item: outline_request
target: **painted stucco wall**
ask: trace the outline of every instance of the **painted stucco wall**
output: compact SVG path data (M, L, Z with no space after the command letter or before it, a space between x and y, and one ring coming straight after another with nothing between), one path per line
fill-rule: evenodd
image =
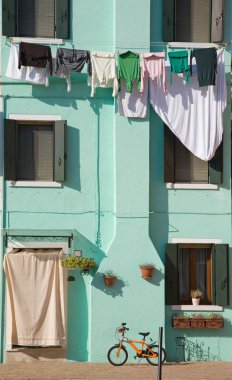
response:
M67 94L65 80L51 78L49 88L14 82L3 76L3 87L5 114L6 119L11 113L60 115L68 124L67 145L67 179L61 188L12 188L5 182L4 227L15 229L73 229L77 231L73 247L83 250L83 255L96 258L99 268L95 275L83 276L77 271L73 273L77 281L68 283L68 359L84 361L106 361L107 349L115 343L114 330L122 322L127 322L130 329L130 336L137 337L138 331L151 331L152 338L157 338L159 326L165 326L165 341L169 360L175 360L175 332L171 327L170 309L164 304L164 265L165 245L173 237L208 238L218 238L231 245L230 134L229 107L225 113L224 161L224 185L218 190L167 190L163 180L163 123L151 108L145 120L123 118L117 115L117 102L111 97L112 89L101 90L97 88L95 99L90 99L90 89L86 84L86 72L79 74L72 74L72 92ZM71 34L74 47L81 49L108 51L149 51L151 42L151 49L159 49L154 43L162 40L162 1L118 0L72 0L71 5ZM227 348L231 333L228 324L223 331L208 336L188 334L191 339L204 339L214 353L220 345L220 359L231 360ZM144 262L154 262L157 269L152 281L147 282L140 277L139 264ZM120 276L115 287L109 289L104 286L101 273L110 268ZM2 37L2 66L5 73L11 45ZM226 71L230 73L229 52L226 57ZM231 319L232 311L226 308L225 317ZM226 26L231 21L227 14ZM66 42L66 47L72 46Z

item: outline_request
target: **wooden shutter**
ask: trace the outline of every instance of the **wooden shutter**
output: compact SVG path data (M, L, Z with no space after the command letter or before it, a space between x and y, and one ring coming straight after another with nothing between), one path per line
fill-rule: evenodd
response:
M69 23L70 15L70 7L69 0L56 0L56 38L60 38L67 39L69 38L70 30L70 21Z
M169 182L173 183L175 182L174 169L174 141L175 137L173 133L170 130L168 126L164 125L164 182Z
M223 142L222 142L216 151L215 155L209 162L209 183L214 184L221 184L223 181Z
M213 248L213 283L212 281L213 289L213 304L223 306L227 306L229 303L229 284L228 261L228 244L215 244Z
M4 124L4 169L5 179L7 180L11 180L15 181L17 179L16 168L16 122L15 120L5 119Z
M211 14L211 0L176 0L176 41L191 42L210 42L210 36Z
M208 183L208 162L200 159L193 154L181 143L179 139L175 137L175 183L181 182L184 183Z
M16 36L16 19L17 21L16 12L16 5L15 0L2 0L2 34L9 37Z
M178 267L178 245L176 244L167 244L166 246L165 267L165 299L166 305L171 305L180 303L179 302L179 288Z
M55 121L54 124L54 181L62 182L65 180L66 158L66 121Z
M18 35L28 37L55 37L55 5L54 0L18 0Z
M175 0L163 0L162 4L163 6L163 16L162 20L163 24L162 26L163 30L163 41L168 42L174 41L175 33L174 34L175 26Z
M222 42L223 40L223 36L224 16L224 1L222 0L212 0L212 12L211 31L211 42Z

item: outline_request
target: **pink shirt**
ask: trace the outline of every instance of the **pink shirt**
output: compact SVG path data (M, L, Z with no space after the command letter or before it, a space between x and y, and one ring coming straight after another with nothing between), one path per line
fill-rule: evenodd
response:
M144 85L145 79L146 77L152 79L150 80L154 80L157 78L159 84L163 83L163 87L164 91L166 90L165 73L165 54L166 53L163 52L159 53L143 53L142 55L141 72L141 87L140 92L144 91ZM161 80L162 77L162 82Z

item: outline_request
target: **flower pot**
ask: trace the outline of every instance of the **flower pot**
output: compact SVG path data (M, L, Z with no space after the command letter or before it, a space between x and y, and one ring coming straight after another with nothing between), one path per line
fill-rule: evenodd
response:
M206 319L206 328L212 328L216 329L218 328L222 328L224 327L224 323L223 319Z
M180 319L182 318L173 318L173 327L176 328L190 328L190 320L186 318Z
M191 320L191 328L205 328L205 321L204 319L200 319L194 318L192 319Z
M200 298L192 298L192 305L196 306L199 305L200 301Z
M111 287L113 286L116 280L116 277L111 277L113 276L109 277L105 277L104 275L104 282L106 286Z
M153 275L154 267L148 266L140 266L141 274L144 279L151 279Z

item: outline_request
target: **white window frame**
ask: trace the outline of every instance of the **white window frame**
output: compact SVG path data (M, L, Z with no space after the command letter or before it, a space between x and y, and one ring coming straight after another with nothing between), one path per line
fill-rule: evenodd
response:
M50 115L42 114L44 115L32 114L9 114L7 119L11 119L19 121L53 121L62 120L62 119L61 115ZM62 183L61 182L49 181L7 181L8 185L11 187L39 187L43 188L45 187L54 188L58 188L62 187Z

